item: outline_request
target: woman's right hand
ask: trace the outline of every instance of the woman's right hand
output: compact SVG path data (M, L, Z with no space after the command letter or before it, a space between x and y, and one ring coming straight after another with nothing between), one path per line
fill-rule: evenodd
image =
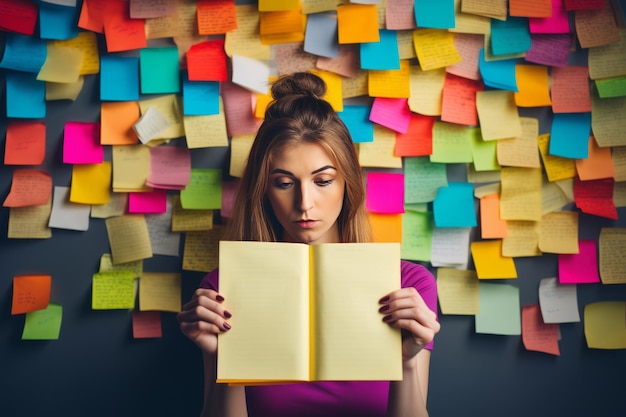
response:
M217 353L217 335L229 330L230 326L226 320L232 316L224 307L223 304L224 299L220 294L213 290L209 289L197 289L194 293L190 301L183 306L181 312L177 313L177 318L181 332L200 347L203 351L213 354Z

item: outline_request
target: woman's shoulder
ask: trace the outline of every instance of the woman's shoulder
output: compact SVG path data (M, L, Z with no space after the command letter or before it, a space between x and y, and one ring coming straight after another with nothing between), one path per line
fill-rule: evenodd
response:
M430 270L423 265L405 260L401 260L401 275L403 283L407 280L412 281L423 282L421 281L435 283L435 279L433 275Z

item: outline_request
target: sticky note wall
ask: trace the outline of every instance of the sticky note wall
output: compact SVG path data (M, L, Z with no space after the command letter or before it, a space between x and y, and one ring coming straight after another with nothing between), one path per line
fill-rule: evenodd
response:
M223 224L229 218L234 190L269 98L268 82L294 71L312 71L327 81L327 97L351 132L367 181L367 207L377 241L401 241L403 258L428 265L437 277L441 315L472 316L477 333L521 337L525 348L558 356L560 343L580 342L556 339L559 323L580 323L589 348L626 349L626 325L617 323L626 301L618 296L609 304L579 305L575 290L581 286L619 286L626 283L626 228L623 219L626 202L626 34L623 1L495 1L385 2L331 2L321 1L237 3L233 1L163 1L85 1L0 2L3 51L0 68L4 85L3 176L7 176L2 209L7 220L4 231L7 241L54 241L57 233L89 236L95 227L105 228L108 250L93 255L100 260L89 281L92 310L130 309L134 338L162 337L159 313L170 314L180 308L182 272L207 272L217 266L217 245ZM34 282L29 292L49 295L30 312L13 296L14 315L38 313L51 316L50 329L25 328L23 337L55 339L63 336L61 301ZM547 255L555 257L557 276L540 276L532 304L521 302L517 263ZM87 95L96 109L87 120L62 109ZM144 260L174 258L179 272L144 270ZM52 136L45 123L53 108L62 121L61 137ZM580 235L587 221L602 225L594 236ZM63 287L61 278L51 275L52 287ZM46 144L57 139L60 147L55 153ZM546 333L550 343L538 343L538 335ZM552 315L555 310L584 313ZM24 264L23 276L34 273Z

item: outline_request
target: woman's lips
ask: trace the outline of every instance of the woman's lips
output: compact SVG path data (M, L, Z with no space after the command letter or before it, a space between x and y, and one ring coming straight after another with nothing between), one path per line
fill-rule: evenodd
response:
M300 220L296 222L301 228L308 229L314 227L317 222L316 220Z

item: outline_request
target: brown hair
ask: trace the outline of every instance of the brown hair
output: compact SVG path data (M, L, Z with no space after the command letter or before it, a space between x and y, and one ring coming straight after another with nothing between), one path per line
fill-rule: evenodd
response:
M286 146L302 142L319 144L336 164L338 170L345 179L345 187L343 207L337 220L340 242L366 242L371 240L371 231L364 205L365 199L362 170L348 129L330 104L322 98L326 92L326 85L320 77L311 73L301 72L281 77L271 86L271 93L274 100L267 108L264 120L257 133L251 149L245 169L240 181L231 216L226 225L224 240L270 241L280 241L283 229L276 219L266 194L266 190L273 160Z

